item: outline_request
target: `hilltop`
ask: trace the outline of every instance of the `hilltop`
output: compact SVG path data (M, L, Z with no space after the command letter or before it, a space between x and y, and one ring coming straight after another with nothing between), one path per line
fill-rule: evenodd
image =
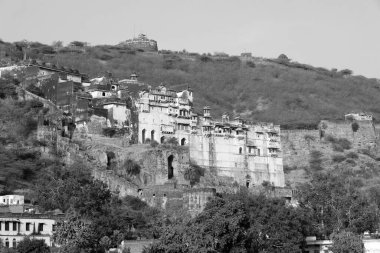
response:
M344 114L353 111L363 111L373 114L375 118L380 119L380 84L378 80L366 78L362 76L353 76L350 70L330 70L310 66L291 61L283 55L277 59L269 59L253 57L240 57L224 55L211 55L163 50L156 53L147 52L114 46L93 46L53 48L39 43L34 43L30 50L32 57L77 69L93 78L102 75L108 71L113 73L114 77L122 79L127 77L132 73L138 73L141 81L155 86L162 83L174 89L179 89L188 85L194 90L196 110L201 111L202 106L209 105L213 109L212 114L218 117L226 111L231 115L238 115L253 121L266 121L281 124L283 128L313 128L322 119L341 119ZM16 44L1 43L14 49L9 52L20 57L20 46Z

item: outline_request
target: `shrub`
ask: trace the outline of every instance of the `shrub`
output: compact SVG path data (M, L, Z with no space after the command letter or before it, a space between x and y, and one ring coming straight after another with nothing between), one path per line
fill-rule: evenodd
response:
M144 142L144 143L149 144L151 142L150 138L146 138Z
M178 146L178 139L174 137L169 138L166 142L168 144L170 144L174 146Z
M327 136L326 136L325 140L333 144L333 147L334 151L344 152L342 151L345 150L351 149L351 142L345 138L334 138L333 136L329 135Z
M107 127L108 128L104 128L103 131L103 135L104 135L108 137L113 137L116 133L117 132L115 128Z
M345 160L346 158L345 156L341 155L333 155L332 157L332 161L336 163L339 163Z
M263 188L264 187L268 187L272 185L271 184L269 181L264 180L262 183Z
M358 159L358 154L354 152L350 152L345 156L348 158L354 159Z
M193 164L192 164L185 170L184 174L184 178L187 180L189 180L191 185L194 185L195 183L199 183L200 181L201 176L204 176L204 172L205 172L204 168L201 167L197 165Z
M297 170L298 168L298 167L294 165L294 166L285 165L283 169L284 171L284 173L288 173L294 170Z
M346 159L346 161L347 163L352 165L353 166L357 165L356 164L356 162L352 159Z
M315 141L315 136L314 136L307 134L304 136L304 139L307 141Z
M339 152L344 152L344 151L343 147L336 143L335 142L332 146L334 151Z
M357 132L359 128L359 124L357 122L353 122L351 125L352 129L353 132Z
M339 138L338 141L339 145L344 149L351 149L351 142L345 138Z
M156 141L154 140L150 142L151 147L155 148L156 147L160 144Z
M310 156L309 163L310 168L315 171L321 170L323 169L321 163L322 165L322 159L323 155L322 152L321 152L317 150L314 150L310 152Z
M141 168L141 166L133 160L131 159L129 159L124 162L124 166L126 171L129 175L136 175L140 174Z
M368 149L359 149L358 152L362 154L366 155L370 157L372 157L371 151Z
M251 68L255 68L256 66L254 62L252 61L248 61L247 60L246 65Z

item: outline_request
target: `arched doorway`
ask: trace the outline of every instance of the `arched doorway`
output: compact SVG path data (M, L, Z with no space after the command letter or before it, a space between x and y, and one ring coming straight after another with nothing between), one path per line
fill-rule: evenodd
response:
M173 178L174 174L174 169L172 165L174 157L175 156L171 155L168 158L168 179L169 179Z
M142 143L145 143L145 135L146 131L144 128L142 131Z
M184 146L186 144L186 140L187 139L183 138L181 140L181 146Z
M165 141L165 137L163 135L160 140L160 142L162 145Z
M151 142L155 141L154 140L154 136L155 132L153 129L151 132Z

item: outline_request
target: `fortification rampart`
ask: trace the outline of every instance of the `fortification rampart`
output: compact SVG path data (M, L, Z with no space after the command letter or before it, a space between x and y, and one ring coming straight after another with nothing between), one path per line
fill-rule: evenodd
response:
M352 145L352 149L368 149L375 153L379 152L380 141L378 128L370 121L334 121L336 122L324 120L319 124L319 130L281 130L281 141L283 152L283 159L284 165L292 167L295 166L300 167L309 165L309 156L311 151L316 150L323 152L332 152L331 143L325 139L330 136L336 138L336 139L341 138L347 139Z

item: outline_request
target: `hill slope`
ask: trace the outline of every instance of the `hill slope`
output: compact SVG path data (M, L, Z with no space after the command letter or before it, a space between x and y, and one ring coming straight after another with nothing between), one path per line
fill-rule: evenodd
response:
M237 57L209 57L204 55L176 53L164 51L158 54L146 53L110 46L97 46L88 48L83 52L75 52L68 50L62 50L53 54L36 54L35 57L42 58L47 61L78 69L84 73L88 73L90 77L96 77L110 71L118 78L126 78L133 72L140 74L140 80L154 86L163 83L170 87L179 89L189 85L195 92L195 108L199 111L205 105L211 106L213 115L218 117L224 112L241 116L254 121L269 121L289 126L293 128L300 124L313 124L322 119L337 119L342 118L344 114L353 110L371 112L376 118L380 119L380 83L375 79L370 79L359 76L343 75L344 72L338 72L280 60L273 61L253 58L248 62L243 62Z

